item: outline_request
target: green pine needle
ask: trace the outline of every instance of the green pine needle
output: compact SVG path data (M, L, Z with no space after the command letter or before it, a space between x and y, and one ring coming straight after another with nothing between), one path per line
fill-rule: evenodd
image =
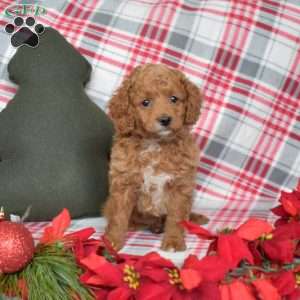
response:
M75 299L90 300L94 299L92 293L86 288L81 285L78 279L82 272L78 267L72 252L64 249L60 243L57 243L49 245L39 245L37 248L32 262L19 272L12 274L4 274L0 275L0 300L2 295L7 295L21 297L22 293L18 284L19 280L24 279L27 284L28 292L28 300L73 300Z

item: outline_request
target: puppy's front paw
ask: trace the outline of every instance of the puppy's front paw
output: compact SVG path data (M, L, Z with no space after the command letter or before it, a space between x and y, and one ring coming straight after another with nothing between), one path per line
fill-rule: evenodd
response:
M119 251L124 245L125 241L124 237L122 237L122 236L112 232L106 232L105 236L109 241L111 244L111 245L115 251Z
M182 251L186 250L186 245L184 239L184 237L180 236L165 236L162 242L161 249L165 251L173 251L171 252L178 251Z

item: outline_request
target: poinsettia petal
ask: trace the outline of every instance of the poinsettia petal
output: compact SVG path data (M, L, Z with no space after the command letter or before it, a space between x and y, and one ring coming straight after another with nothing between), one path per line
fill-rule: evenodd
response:
M217 300L221 300L221 295L218 284L215 282L203 282L199 287L197 290L197 298L195 299L202 299Z
M255 300L255 296L252 293L251 289L248 285L243 282L239 280L236 280L229 284L230 296L230 300Z
M258 293L261 300L280 300L281 298L277 290L272 284L270 281L270 280L262 278L263 279L258 279L252 282L252 283L255 287Z
M218 239L218 255L224 259L228 264L230 268L232 268L236 267L239 262L236 262L234 256L233 249L232 249L230 241L230 236L228 235L220 235ZM236 250L236 249L234 250L235 252Z
M236 232L238 236L244 239L249 241L253 241L257 239L263 235L272 232L273 228L271 224L270 224L266 221L259 219L255 218L251 218L243 224L238 228Z
M120 287L116 289L115 289L108 294L107 299L108 300L129 300L133 295L133 290L130 289L125 287Z
M123 274L120 269L119 270L116 266L112 267L109 263L100 268L100 269L96 271L96 274L101 277L105 286L119 286L123 284Z
M279 201L282 203L283 201L287 200L291 201L294 205L295 207L299 208L300 204L300 195L299 191L295 190L291 192L287 192L283 191L281 192L281 196Z
M119 254L114 248L109 240L104 233L101 237L101 241L103 242L104 246L106 249L110 254L111 255L117 260L122 260L122 259Z
M252 264L254 263L254 260L252 255L249 249L244 241L238 236L234 233L229 233L231 234L221 234L218 238L218 255L224 259L230 268L235 268L241 261L245 259Z
M142 284L138 290L137 289L136 299L141 300L155 300L159 299L164 300L169 300L172 298L174 287L169 284L166 283L162 284L155 284L147 282Z
M117 285L110 285L106 283L108 282L93 272L88 270L87 271L80 275L79 279L81 283L88 286L97 287L98 290L101 287L99 286L108 287L114 287Z
M209 244L206 255L216 255L217 251L217 244L218 240L217 238L213 240L211 240L213 241Z
M281 272L277 277L272 280L273 285L276 287L280 295L283 296L289 295L295 290L297 285L296 282L294 273L291 271L283 271L285 272Z
M106 300L108 295L108 290L100 289L96 289L98 290L94 290L93 292L95 299L96 300Z
M102 256L100 256L93 252L88 256L80 260L81 265L90 270L95 272L97 270L103 266L104 265L108 263L106 259Z
M171 260L164 258L161 256L156 252L151 252L145 255L146 256L141 257L137 263L137 269L140 265L140 267L146 267L146 266L150 267L169 268L174 268L175 266L173 262Z
M298 210L296 206L294 205L293 201L290 201L292 200L288 198L284 198L283 200L282 198L282 205L284 209L288 214L292 216L296 216L298 214Z
M274 237L276 237L286 239L300 239L300 222L294 221L287 223L276 227L273 233Z
M282 217L289 217L289 215L284 209L282 205L279 205L279 206L272 208L271 211L276 215Z
M219 287L221 298L221 300L231 300L229 285L227 284L221 284Z
M64 236L66 239L77 240L85 241L89 239L96 231L93 227L89 227L81 230L79 230L75 232L73 232Z
M46 227L42 236L40 240L40 242L44 244L56 241L62 238L66 229L70 226L71 218L68 210L67 209L63 209L61 213L53 219L50 226Z
M103 280L103 279L96 274L90 271L88 271L86 272L80 276L80 282L86 285L99 286L105 286L106 281L105 283Z
M195 300L195 298L193 294L193 293L188 292L184 290L180 290L178 289L173 293L172 300ZM197 297L196 299L198 299Z
M277 219L274 224L275 229L276 228L278 227L286 224L290 221L289 218L285 217L284 217Z
M123 275L122 271L118 266L108 262L105 258L94 253L91 253L90 255L80 260L80 264L86 268L87 269L95 273L100 279L103 285L114 286L118 286L122 284L123 282Z
M263 245L262 246L267 256L272 260L283 263L290 263L292 262L294 258L295 244L292 240L286 239L283 240L274 238L274 239L264 241Z
M60 236L62 236L65 231L70 225L71 221L71 217L69 211L65 208L64 208L61 213L52 220L52 224L53 230L55 235Z
M194 268L192 267L199 263L200 259L199 261L199 258L195 255L190 254L185 260L183 264L183 268Z
M248 247L253 256L255 265L256 264L259 265L261 264L263 260L263 256L261 252L260 241L261 240L256 240L252 242L250 242L248 243Z
M254 300L256 299L251 290L249 286L239 280L236 280L229 284L221 284L219 288L220 288L221 299L224 300Z
M180 275L182 283L185 289L190 290L191 290L197 287L201 283L202 279L201 273L199 271L191 269L183 269L181 270L180 271Z
M300 190L294 190L293 192L296 198L299 202L296 203L300 204L299 201L300 203Z
M201 272L203 280L203 281L207 282L217 282L224 279L224 278L226 274L229 270L229 266L225 259L219 256L207 256L203 257L200 261L195 255L190 255L185 261L183 267L184 268L195 269Z
M74 245L72 250L79 264L80 260L88 256L92 253L96 253L99 248L100 244L100 241L95 239L90 239L88 240L84 241L78 240Z
M81 242L83 246L84 252L84 256L87 256L93 253L97 252L101 244L99 240L94 239L91 239Z
M300 288L298 288L290 294L287 298L287 300L299 300L300 298Z
M216 236L206 229L196 224L189 221L183 221L179 223L189 232L189 233L198 235L200 238L207 239L214 239Z
M158 283L159 282L166 282L169 280L169 276L166 271L162 268L144 268L139 271L139 272L142 277L145 278L151 279L153 281Z

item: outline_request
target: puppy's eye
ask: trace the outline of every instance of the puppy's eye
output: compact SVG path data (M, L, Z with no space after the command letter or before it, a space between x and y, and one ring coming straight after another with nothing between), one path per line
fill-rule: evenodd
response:
M149 107L151 104L151 100L149 99L145 99L141 102L142 106L147 107Z
M174 96L172 96L169 98L172 103L176 103L178 101L178 97Z

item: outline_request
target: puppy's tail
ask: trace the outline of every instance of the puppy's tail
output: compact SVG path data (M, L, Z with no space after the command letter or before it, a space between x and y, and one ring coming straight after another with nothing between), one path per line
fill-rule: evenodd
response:
M190 216L190 221L199 225L203 225L208 223L209 222L209 218L204 215L195 213L191 213Z

